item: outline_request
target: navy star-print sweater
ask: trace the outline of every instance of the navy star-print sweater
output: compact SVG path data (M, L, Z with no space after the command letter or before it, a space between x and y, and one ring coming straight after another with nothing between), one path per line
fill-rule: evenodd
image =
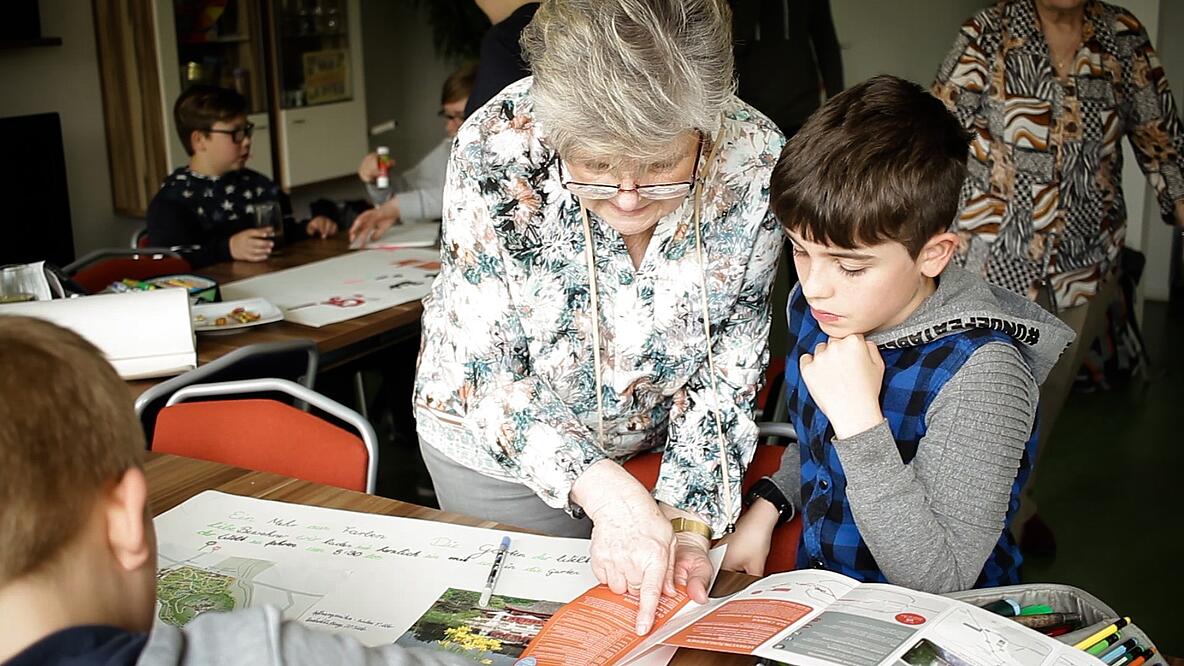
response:
M290 220L291 208L288 198L273 181L258 172L245 168L212 178L182 166L169 175L149 205L147 219L149 241L153 247L200 246L182 252L194 268L231 260L229 241L231 236L254 225L254 204L261 201L279 201L285 216L285 236L287 240L305 238L304 225L297 225Z

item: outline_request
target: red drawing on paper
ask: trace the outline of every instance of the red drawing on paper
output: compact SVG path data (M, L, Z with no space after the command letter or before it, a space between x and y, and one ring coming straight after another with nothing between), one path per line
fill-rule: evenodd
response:
M362 294L355 294L351 297L335 296L323 302L322 305L329 305L343 308L356 307L365 304L366 301Z

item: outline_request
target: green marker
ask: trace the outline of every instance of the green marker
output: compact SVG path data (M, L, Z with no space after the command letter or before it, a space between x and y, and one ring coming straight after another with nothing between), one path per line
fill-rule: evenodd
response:
M1118 643L1122 640L1120 633L1116 633L1104 639L1084 650L1090 655L1097 656L1104 652L1111 646Z
M1048 614L1053 612L1053 610L1049 605L1040 604L1036 605L1032 605L1023 607L1018 615L1024 616L1029 615L1035 615Z

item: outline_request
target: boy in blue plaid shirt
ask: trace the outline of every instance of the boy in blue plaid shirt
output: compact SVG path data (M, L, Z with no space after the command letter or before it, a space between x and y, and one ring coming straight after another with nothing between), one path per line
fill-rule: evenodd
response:
M800 442L787 448L778 473L757 483L746 499L749 504L729 542L724 568L762 575L774 526L800 512L803 522L796 567L826 568L867 582L886 582L932 592L1017 583L1021 556L1008 528L1034 456L1038 385L1073 336L1067 327L1025 298L992 286L950 263L959 239L947 229L957 210L970 139L943 105L914 83L881 75L832 98L785 147L772 178L771 203L791 241L800 283L790 296L786 383L789 412Z

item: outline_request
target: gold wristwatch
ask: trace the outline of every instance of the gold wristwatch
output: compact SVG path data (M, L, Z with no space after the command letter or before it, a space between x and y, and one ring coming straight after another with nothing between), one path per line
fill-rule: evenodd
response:
M710 541L712 538L712 533L711 529L707 524L700 521L682 517L678 517L671 520L672 529L675 533L688 532L701 535Z

